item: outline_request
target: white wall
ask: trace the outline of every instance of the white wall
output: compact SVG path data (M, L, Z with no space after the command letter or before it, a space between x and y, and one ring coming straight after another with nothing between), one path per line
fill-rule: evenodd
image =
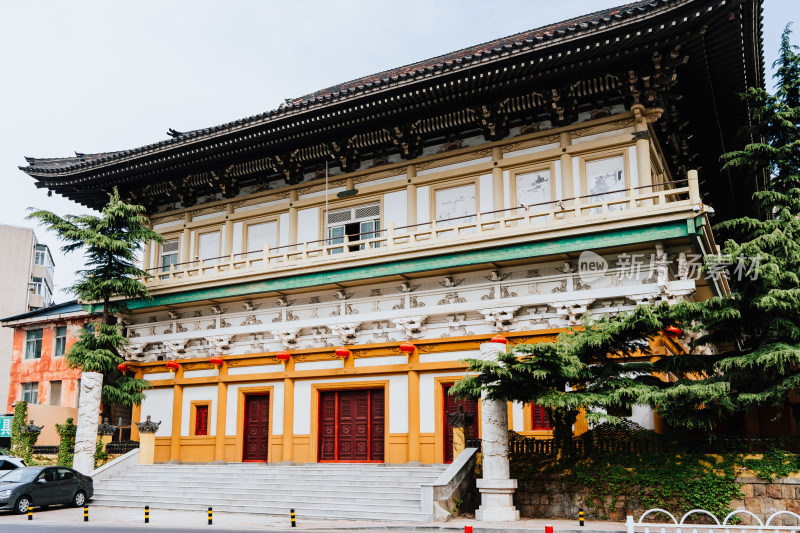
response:
M440 377L463 376L464 372L454 371L439 373L428 373L420 375L420 433L434 433L437 413L436 396L435 390L440 384L436 383L435 379ZM473 355L477 355L480 353L476 351Z
M494 192L493 187L493 177L490 173L486 175L481 175L479 179L479 189L480 193L479 204L479 212L488 212L494 210L493 197Z
M173 388L167 388L149 389L144 391L145 396L141 405L141 417L140 421L144 421L149 414L153 422L162 422L156 434L157 437L170 436L172 432L171 424L172 420Z

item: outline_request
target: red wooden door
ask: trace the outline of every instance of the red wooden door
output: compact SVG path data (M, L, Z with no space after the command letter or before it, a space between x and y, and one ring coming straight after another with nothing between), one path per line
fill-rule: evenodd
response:
M478 425L479 421L478 416L477 401L471 398L458 398L448 395L452 384L443 385L444 405L444 459L445 463L452 463L453 459L453 429L450 425L447 419L447 413L458 411L459 406L463 406L465 412L474 416L473 423L468 427L466 439L478 439Z
M379 389L373 390L328 391L320 394L319 439L319 461L359 462L384 461L384 391Z
M261 394L259 395L245 395L245 419L243 461L268 461L269 410L269 394Z

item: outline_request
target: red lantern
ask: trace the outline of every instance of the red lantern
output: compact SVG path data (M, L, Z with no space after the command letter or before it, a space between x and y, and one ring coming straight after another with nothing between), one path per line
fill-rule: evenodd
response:
M212 356L209 360L209 362L213 365L217 366L221 366L222 365L224 361L222 357L218 356Z
M415 345L408 341L404 341L399 347L400 351L407 354L412 354L416 350Z
M280 351L276 353L276 357L282 364L286 364L286 362L288 362L290 358L290 354L289 352L284 350L285 351Z
M128 369L127 364L123 362L124 363L120 363L117 367L118 371L119 371L124 374L125 373L126 373Z
M166 368L171 372L175 372L179 368L179 364L176 361L170 360L165 363Z
M351 352L347 347L343 346L339 347L335 350L335 355L340 358L344 359L350 356Z
M666 336L670 337L671 338L675 338L683 334L683 333L682 329L676 326L668 326L664 331Z
M499 334L497 334L489 341L493 343L507 344L507 339L503 336Z

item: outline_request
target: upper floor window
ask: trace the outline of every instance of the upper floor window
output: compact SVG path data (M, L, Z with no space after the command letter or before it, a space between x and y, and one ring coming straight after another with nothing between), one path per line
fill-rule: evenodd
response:
M552 207L551 203L554 195L553 184L551 177L551 173L549 169L544 169L536 171L520 173L515 175L515 182L517 205L528 206L534 211L547 210Z
M49 405L56 406L61 406L62 382L60 381L50 381L50 389L48 398L49 402Z
M50 301L51 292L49 287L45 279L38 277L33 277L31 282L29 285L29 289L33 294L42 295L46 303Z
M435 190L435 217L438 226L457 225L474 222L477 211L476 192L476 188L475 183L459 186Z
M245 240L243 249L247 252L246 256L251 258L260 255L266 247L273 248L278 247L278 226L276 221L271 221L267 222L259 222L247 224L246 229L243 236Z
M341 244L345 242L345 237L348 237L348 242L361 241L378 238L380 234L381 225L380 220L380 204L370 204L329 212L328 217L328 245ZM349 246L349 251L364 249L365 244L353 244ZM344 248L332 248L329 253L341 253ZM371 247L378 247L380 243L371 243Z
M623 156L616 156L586 162L585 168L586 176L586 191L589 203L604 202L626 196L625 163ZM624 204L609 205L609 210L619 210L624 208Z
M46 265L46 251L43 249L39 249L38 245L35 251L35 253L34 264L43 266Z
M178 264L179 248L179 239L171 239L164 241L161 247L160 264L161 271L168 271L172 265Z
M55 328L54 357L59 357L64 355L66 351L67 326L59 326Z
M197 258L205 261L207 265L212 265L217 263L221 254L220 249L220 231L212 231L214 232L203 233L199 234L197 244Z
M34 404L38 403L38 382L30 382L26 383L22 383L21 388L20 399L28 403Z
M41 358L41 354L43 333L43 329L35 329L26 331L26 336L25 359L37 359Z

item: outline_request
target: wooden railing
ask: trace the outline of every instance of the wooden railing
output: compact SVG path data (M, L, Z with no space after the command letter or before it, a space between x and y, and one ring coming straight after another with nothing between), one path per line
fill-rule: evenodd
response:
M212 258L200 259L172 265L168 268L152 268L147 271L149 275L145 282L152 285L168 284L206 276L225 275L244 275L261 271L300 266L304 263L363 256L380 252L389 253L396 247L429 249L451 243L453 239L491 240L513 232L540 232L549 230L554 224L584 221L589 222L593 219L624 218L649 212L655 207L681 203L686 207L699 198L696 173L694 179L673 181L638 187L608 191L604 193L566 198L552 201L397 227L391 224L386 228L343 237L323 239Z

